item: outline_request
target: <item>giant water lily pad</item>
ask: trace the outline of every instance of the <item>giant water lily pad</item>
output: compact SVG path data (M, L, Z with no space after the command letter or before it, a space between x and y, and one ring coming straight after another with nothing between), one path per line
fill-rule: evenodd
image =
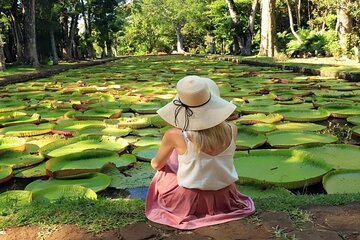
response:
M311 132L305 131L301 132L293 131L274 131L276 132L271 132L266 134L267 138L267 142L272 146L278 148L287 148L298 145L312 143L333 143L337 141L337 137L332 135L326 134L322 134Z
M107 175L100 173L93 173L86 175L81 178L63 179L38 180L32 182L25 187L25 190L29 191L34 192L44 189L56 186L80 185L81 186L92 189L94 192L98 192L103 190L107 188L110 184L111 183L111 179L112 178Z
M24 138L10 137L3 137L5 138L0 138L0 152L10 150L17 150L21 151L25 150L26 141Z
M349 117L348 116L347 121L355 125L360 125L360 115L356 115L354 116Z
M38 163L42 162L44 158L41 156L34 154L30 154L26 152L14 151L3 151L5 152L0 152L0 165L6 165L14 169L19 168L30 166Z
M330 104L320 107L320 109L323 109L331 113L331 116L338 118L346 118L351 116L358 115L360 114L360 106L356 105L338 104Z
M236 142L236 148L242 150L255 148L259 147L265 143L266 141L267 140L265 135L264 134L249 130L245 128L239 128L237 137Z
M139 103L131 105L130 107L133 111L141 114L156 113L156 111L162 107L163 106L159 103L153 102L149 102L145 103Z
M28 178L41 177L46 176L46 173L45 162L36 165L24 168L22 168L14 170L14 176L17 178Z
M32 136L45 134L50 132L54 125L50 123L45 123L37 125L33 124L24 124L13 126L7 127L0 129L0 134L3 134L7 136L17 136L19 137Z
M326 126L313 123L309 123L291 122L286 122L282 123L279 123L275 125L276 129L283 131L318 131L322 130L326 128Z
M62 177L80 175L85 173L98 172L105 164L109 162L114 163L116 167L121 168L127 167L135 162L136 160L135 156L130 154L124 154L120 156L115 152L111 151L103 150L88 150L86 151L73 153L56 157L51 159L46 162L46 168L47 174L58 178Z
M120 117L122 113L122 109L107 109L101 108L99 109L91 109L87 111L83 112L75 111L71 111L65 114L66 117L79 119L80 120L101 120L111 118L118 118Z
M284 120L288 121L303 122L310 122L321 121L325 120L330 116L330 112L329 112L325 110L299 109L284 109L276 112L280 113L284 118Z
M13 172L11 167L9 166L4 165L0 165L0 183L6 182L7 181L11 179L13 175Z
M57 124L53 127L52 132L53 133L58 134L71 135L84 128L84 127L93 126L99 126L104 125L102 121L96 120L77 120L69 119L65 119L57 122Z
M253 183L266 186L273 185L283 187L290 189L299 188L311 185L320 182L323 175L327 173L332 167L320 161L303 151L282 149L273 150L254 150L247 154L236 155L235 158L234 164L238 174L240 183Z
M319 146L309 145L299 146L295 148L301 150L308 152L312 155L319 159L320 159L329 165L334 169L351 169L355 170L356 169L360 170L360 158L359 160L360 152L360 146L356 146L347 144L326 144L324 145L317 145Z
M4 126L3 127L16 125L28 123L38 123L40 119L40 115L38 114L33 114L32 116L20 115L9 118L3 119L0 120L0 126Z
M120 173L118 169L111 164L107 164L102 170L102 172L112 177L112 181L109 187L113 187L119 189L135 188L140 187L145 187L149 186L150 182L156 171L153 169L149 163L137 163L134 167L124 173L127 175Z
M235 121L235 122L243 124L247 124L264 123L273 123L281 121L284 118L279 114L270 114L266 115L262 113L256 113L258 114L253 114L241 116L240 118Z
M80 152L85 150L94 149L101 149L114 151L119 152L123 151L128 145L128 142L124 139L120 138L116 140L111 140L113 139L103 136L79 136L79 137L63 140L59 140L55 142L50 143L40 148L39 152L45 156L50 157L59 157L68 154Z
M142 137L141 139L134 143L134 146L138 147L152 145L160 145L161 141L162 141L161 137Z
M148 118L144 117L132 117L130 118L123 118L115 119L105 120L105 124L108 125L118 126L120 128L130 128L134 129L141 128L145 128L149 126L150 124L150 122Z
M263 123L255 123L257 124L249 125L241 125L237 124L238 128L243 129L241 128L248 129L250 130L248 131L254 131L260 133L265 133L270 132L276 130L276 129L275 125L271 124Z
M108 127L104 126L87 126L78 131L78 134L81 135L91 135L108 136L121 137L126 136L133 131L132 130L131 128L119 128L111 126Z
M240 184L236 184L237 186L238 191L239 191L243 194L244 194L253 198L259 198L276 197L280 196L287 197L291 195L293 195L290 191L285 188L281 187L271 187L252 185L246 184L244 185Z
M352 128L353 133L355 136L359 136L360 138L360 126L356 126Z
M85 198L94 200L98 198L97 197L96 193L92 190L91 189L76 185L71 185L69 186L57 186L44 189L37 191L33 194L33 200L36 201L48 201L53 202L64 199L80 199Z
M134 154L138 159L146 161L151 161L155 156L159 149L160 145L149 145L147 146L139 147L134 150L133 150L132 154Z
M323 185L325 189L328 194L334 194L355 193L360 193L360 169L356 170L338 170L332 171L327 174L323 177Z
M30 191L16 190L10 190L0 194L0 205L5 206L23 206L28 204L31 203L32 199L32 194Z

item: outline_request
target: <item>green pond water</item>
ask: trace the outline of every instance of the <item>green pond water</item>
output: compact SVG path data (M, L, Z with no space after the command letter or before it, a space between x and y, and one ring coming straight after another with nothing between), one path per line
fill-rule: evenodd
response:
M9 164L8 151L21 150L26 164L12 164L14 178L0 184L0 193L9 190L18 189L23 190L29 184L39 179L66 178L71 185L71 178L80 178L90 172L101 172L110 177L106 185L97 193L98 197L123 198L145 198L148 185L154 173L148 162L156 151L156 145L160 143L162 134L168 125L156 116L156 110L174 98L176 82L184 76L197 75L211 78L218 84L221 96L237 105L237 114L230 120L239 127L236 158L238 171L241 174L242 163L258 150L278 152L268 161L276 161L276 154L288 154L288 160L299 155L294 162L299 169L291 183L284 180L271 179L276 166L261 172L254 171L254 175L244 177L240 175L239 190L251 196L265 196L282 193L287 194L327 193L322 184L324 172L328 173L336 169L346 169L351 165L356 177L360 178L360 160L346 159L347 156L360 156L360 138L355 127L360 124L360 84L337 79L315 76L306 76L273 68L242 65L229 62L197 57L163 56L135 57L115 61L103 65L68 71L51 77L28 82L9 85L0 90L0 165ZM103 149L117 153L121 157L131 153L135 155L134 160L118 160L117 166L98 166L85 161L80 156L70 157L74 153L82 151L95 151L92 149ZM343 162L338 164L337 160L299 154L297 148L315 146L321 151L333 151L338 158L343 158ZM305 166L313 168L326 169L317 175L305 180L301 170ZM43 157L42 163L32 161L27 155ZM256 176L269 175L271 180L262 181ZM93 162L106 161L100 156L94 156ZM80 162L62 162L70 158ZM291 149L285 153L278 150ZM335 148L328 150L323 145ZM48 162L52 158L60 160ZM350 165L345 162L353 161Z

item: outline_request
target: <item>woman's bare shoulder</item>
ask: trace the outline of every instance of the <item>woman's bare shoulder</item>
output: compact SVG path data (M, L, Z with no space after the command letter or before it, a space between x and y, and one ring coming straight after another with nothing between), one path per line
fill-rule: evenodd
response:
M167 130L164 135L164 138L175 138L182 137L182 133L181 129L175 128L171 128Z

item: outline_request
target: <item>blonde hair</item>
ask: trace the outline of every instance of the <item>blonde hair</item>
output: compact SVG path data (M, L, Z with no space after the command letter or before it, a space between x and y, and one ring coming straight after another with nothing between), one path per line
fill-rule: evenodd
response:
M200 153L201 151L208 152L209 152L214 149L218 149L226 146L230 143L232 134L229 134L229 125L225 122L223 122L211 128L202 130L194 131L189 131L190 133L195 152Z

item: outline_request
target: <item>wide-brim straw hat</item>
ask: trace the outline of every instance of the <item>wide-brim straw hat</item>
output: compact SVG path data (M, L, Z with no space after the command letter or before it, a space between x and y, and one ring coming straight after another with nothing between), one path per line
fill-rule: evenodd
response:
M215 82L210 79L196 76L187 76L180 80L179 81L176 86L177 94L172 101L157 111L157 112L165 121L174 126L186 130L201 130L210 128L215 126L226 120L234 111L237 107L235 105L223 99L219 95L219 90Z

